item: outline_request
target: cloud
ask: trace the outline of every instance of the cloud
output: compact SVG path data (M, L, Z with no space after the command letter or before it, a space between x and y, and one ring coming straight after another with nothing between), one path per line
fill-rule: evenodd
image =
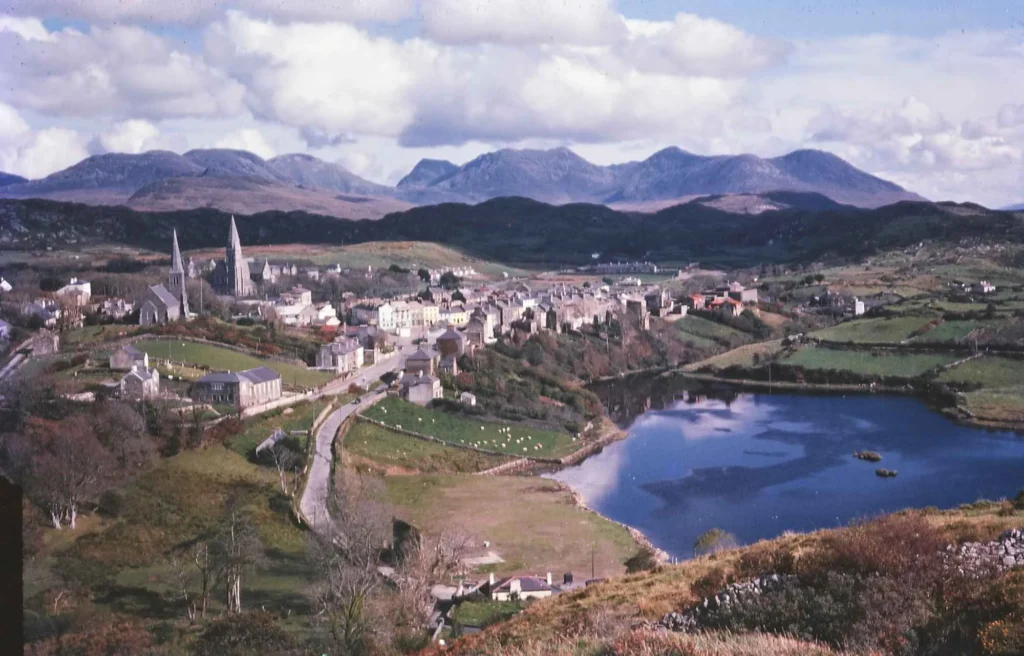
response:
M999 127L1008 128L1024 125L1024 104L1020 105L1008 104L1001 106L997 114L997 120Z
M80 20L104 24L120 23L173 24L197 25L220 16L225 10L236 9L284 21L301 20L321 20L363 22L383 21L392 22L411 17L415 9L414 0L222 0L218 1L204 0L4 0L0 5L0 11L17 15L69 20Z
M355 139L349 135L345 134L330 134L324 130L316 127L308 126L301 126L299 130L300 136L309 148L313 149L317 149L341 145L351 143L355 143Z
M93 27L86 33L70 28L25 38L26 30L0 25L0 82L8 91L8 101L20 108L53 115L90 117L99 115L153 118L184 116L213 116L234 115L243 109L244 87L205 64L202 58L172 47L168 41L140 28L120 26L105 28Z
M510 44L577 44L588 45L605 44L619 39L625 35L625 21L615 10L613 0L425 0L422 10L424 36L438 42L463 44L487 42Z
M266 139L260 131L254 128L246 128L226 135L216 142L215 147L249 151L265 159L271 158L276 155L275 149Z
M96 153L112 152L133 153L138 153L155 148L160 132L158 128L147 120L134 119L118 123L96 137L90 144L90 151Z
M29 178L41 177L59 169L65 168L87 157L86 140L75 131L61 128L49 128L35 132L30 127L13 107L0 102L0 171L17 174Z
M48 31L40 20L36 18L21 18L14 16L0 14L0 32L8 32L13 33L26 40L31 40L50 41L52 38Z

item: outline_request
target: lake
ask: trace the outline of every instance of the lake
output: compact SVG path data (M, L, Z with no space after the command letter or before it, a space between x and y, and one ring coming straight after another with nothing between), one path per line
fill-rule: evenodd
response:
M956 425L913 398L870 396L812 396L808 395L671 392L659 396L612 387L597 390L614 418L629 431L629 438L611 445L579 465L552 475L579 491L593 510L643 531L656 546L681 559L692 556L695 539L710 528L722 528L744 543L777 536L787 530L805 531L847 524L854 519L910 507L952 507L975 500L1011 497L1024 486L1024 438ZM876 464L851 457L854 451L864 449L880 452L883 460ZM883 479L874 473L880 467L898 471L898 477Z

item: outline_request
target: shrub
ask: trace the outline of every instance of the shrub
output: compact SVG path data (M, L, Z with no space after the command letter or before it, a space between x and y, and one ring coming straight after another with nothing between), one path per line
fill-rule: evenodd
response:
M659 564L656 554L652 548L644 546L640 548L637 553L624 562L628 573L647 572L658 570Z
M808 559L809 569L804 569L805 574L825 570L833 570L857 574L890 576L895 577L911 577L923 584L920 576L927 573L935 574L939 572L939 554L946 544L946 540L939 529L935 528L919 512L889 515L872 521L855 524L845 530L825 535L823 547L816 556Z
M227 615L213 622L200 636L196 643L194 653L198 656L239 656L257 653L280 653L291 647L291 639L277 623L273 615L265 611L252 611L247 613Z
M712 554L738 546L738 541L733 535L721 529L713 528L700 535L694 544L694 555L697 556Z
M701 599L712 596L727 585L729 581L727 576L722 568L714 568L706 574L694 581L690 588L692 593L696 598Z
M1024 510L1024 489L1021 489L1014 498L1013 502L1016 509L1020 510Z
M737 563L737 575L741 578L752 578L760 575L771 574L794 574L796 564L794 554L773 541L757 543L746 548L741 555Z
M98 507L100 513L108 517L114 518L119 517L123 510L125 505L125 501L123 495L116 490L106 490L100 497Z

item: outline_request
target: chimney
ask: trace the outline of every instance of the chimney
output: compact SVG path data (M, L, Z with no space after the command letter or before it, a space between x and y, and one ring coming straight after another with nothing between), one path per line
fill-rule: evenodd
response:
M550 572L547 572L546 577L546 582L548 586L552 586L552 576Z
M489 584L490 588L493 588L495 584L495 577L493 572L492 571L489 575Z

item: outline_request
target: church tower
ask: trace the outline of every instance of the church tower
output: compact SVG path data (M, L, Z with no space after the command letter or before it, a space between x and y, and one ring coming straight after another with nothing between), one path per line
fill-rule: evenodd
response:
M174 229L173 234L172 262L168 277L168 282L167 289L174 297L180 301L181 317L187 317L189 313L189 307L187 293L185 285L186 273L184 269L176 233Z
M240 241L234 217L232 214L229 235L226 251L225 270L225 290L237 297L251 296L254 291L254 286L250 275L248 263L243 256Z

